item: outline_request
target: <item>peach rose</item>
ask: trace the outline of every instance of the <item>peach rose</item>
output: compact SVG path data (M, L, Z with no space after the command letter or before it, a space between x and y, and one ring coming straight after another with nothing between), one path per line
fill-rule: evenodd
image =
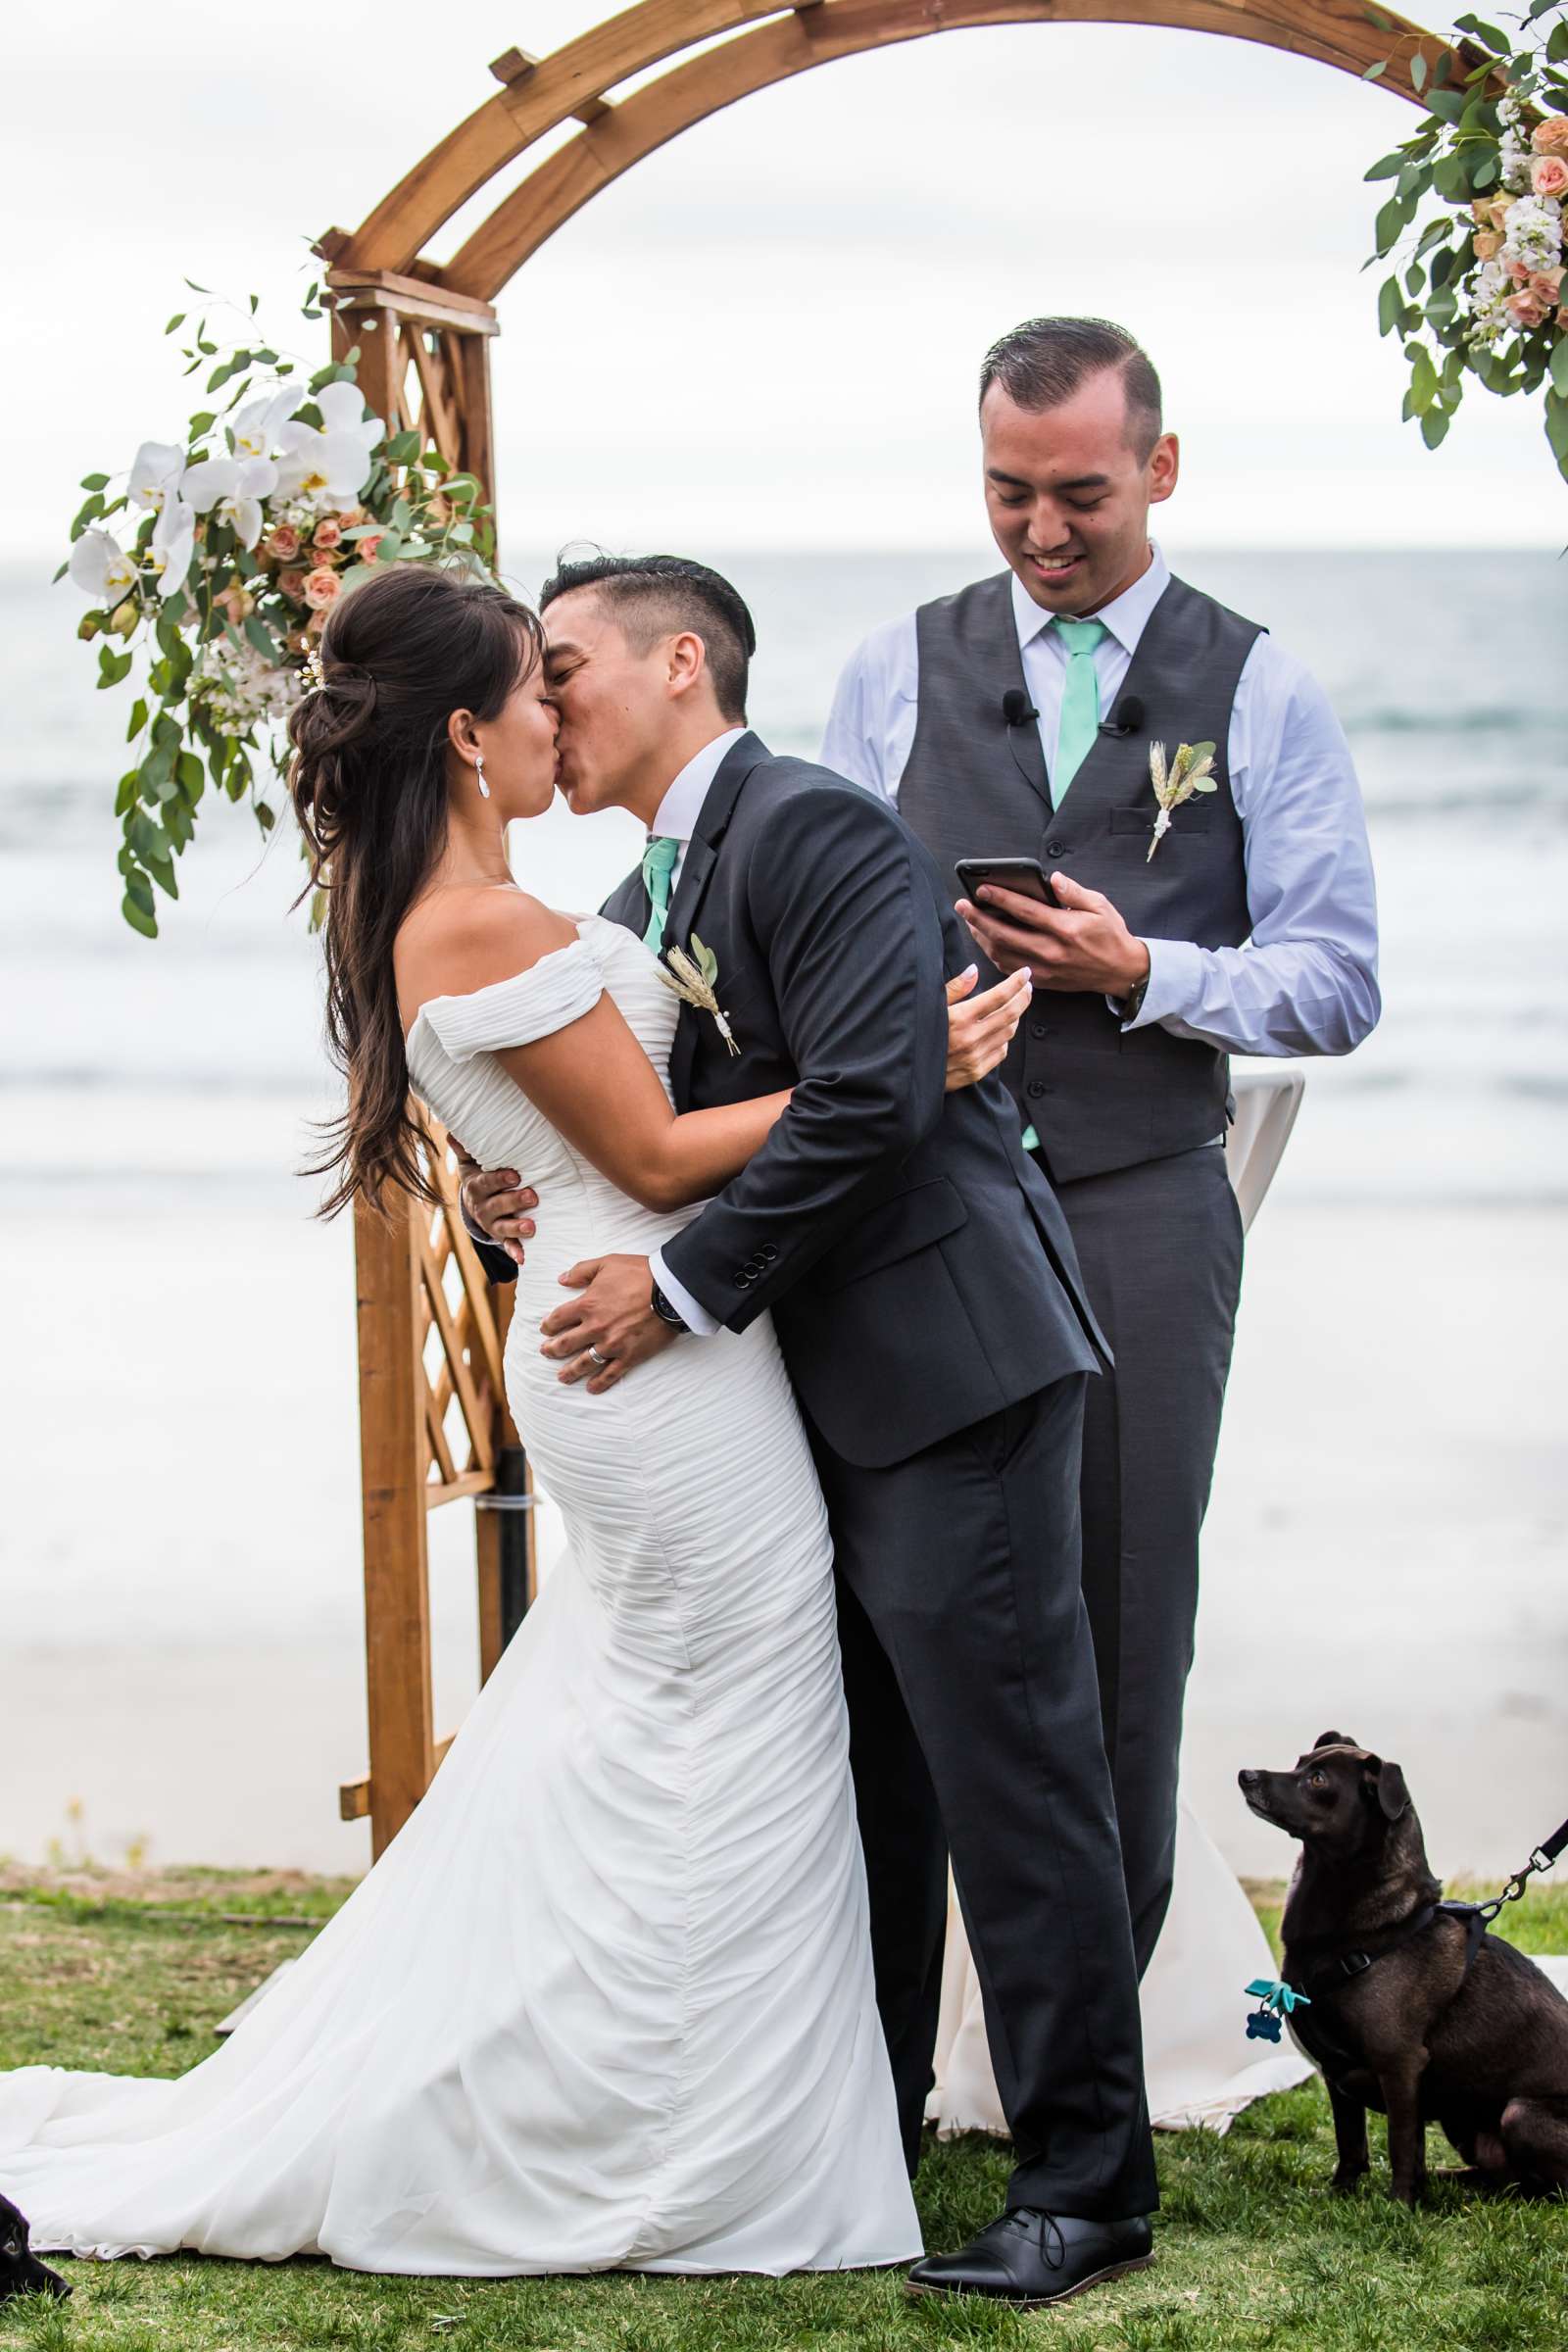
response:
M1556 313L1555 323L1559 330L1568 331L1568 304L1564 304Z
M298 530L291 524L283 523L275 526L265 543L265 552L280 563L292 563L300 552L301 540Z
M296 603L304 601L306 574L303 568L293 567L279 571L277 584L283 594Z
M1473 237L1474 254L1479 262L1486 263L1494 259L1500 251L1504 241L1502 233L1497 230L1477 230Z
M223 610L231 625L239 627L255 609L255 599L236 581L232 581L213 601Z
M312 611L306 625L307 636L318 636L324 628L329 614L325 609Z
M1529 285L1532 273L1527 264L1516 260L1506 264L1507 274L1516 286L1523 288Z
M333 551L340 545L344 528L334 515L326 515L318 521L313 534L313 546L320 551Z
M358 560L363 564L369 564L375 562L384 534L377 532L369 534L358 543Z
M1536 126L1532 133L1531 144L1537 155L1568 155L1568 115L1557 115L1545 119Z
M1530 289L1549 307L1557 301L1565 273L1564 267L1558 266L1546 270L1534 272L1530 280Z
M1537 156L1531 167L1531 180L1533 191L1539 198L1561 199L1568 190L1568 162L1562 155L1550 153Z
M312 570L305 578L304 587L305 600L314 610L320 611L330 606L341 595L342 583L336 572L328 567L322 566Z
M369 519L366 511L358 507L354 507L347 510L339 511L335 518L341 530L345 532Z
M1473 201L1471 208L1473 220L1484 229L1500 231L1504 229L1506 213L1514 200L1510 195Z
M1525 289L1507 298L1504 307L1512 321L1522 329L1532 329L1544 323L1548 314L1548 306L1539 301L1532 291Z

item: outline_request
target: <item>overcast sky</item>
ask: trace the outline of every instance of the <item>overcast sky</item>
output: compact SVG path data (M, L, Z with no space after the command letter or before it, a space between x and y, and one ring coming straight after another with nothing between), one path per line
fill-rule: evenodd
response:
M1333 70L1238 41L1147 28L1045 24L946 34L829 66L741 102L638 166L558 235L504 293L495 361L502 514L513 549L585 536L614 547L982 546L972 379L987 341L1030 313L1091 311L1118 318L1144 339L1161 372L1185 468L1165 537L1192 546L1560 545L1565 508L1534 406L1472 392L1446 446L1432 455L1400 420L1401 360L1375 329L1376 274L1360 275L1378 194L1360 176L1416 120L1403 102ZM12 206L8 309L23 354L6 377L7 551L51 557L87 470L124 466L142 438L173 439L193 403L161 328L192 278L241 297L258 290L276 337L310 346L297 307L308 238L334 222L352 227L414 161L495 88L486 63L514 42L543 54L594 21L586 0L531 0L525 19L491 0L436 12L404 0L223 10L179 0L16 11L0 106Z

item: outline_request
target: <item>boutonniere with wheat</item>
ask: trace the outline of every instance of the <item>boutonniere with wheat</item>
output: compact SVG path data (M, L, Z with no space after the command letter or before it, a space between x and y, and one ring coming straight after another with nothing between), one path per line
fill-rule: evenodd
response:
M691 937L689 950L676 945L668 948L659 969L661 978L682 1002L711 1016L730 1055L738 1057L740 1050L715 995L718 972L716 957L694 933Z
M1173 810L1195 794L1210 794L1218 789L1211 775L1216 746L1213 742L1182 743L1168 767L1164 743L1156 741L1151 745L1150 763L1152 781L1158 808L1146 862L1151 861L1164 834L1170 830Z

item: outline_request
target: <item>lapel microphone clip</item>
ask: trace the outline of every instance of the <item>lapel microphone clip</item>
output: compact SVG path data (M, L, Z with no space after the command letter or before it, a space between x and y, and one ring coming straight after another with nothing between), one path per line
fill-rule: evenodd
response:
M1146 721L1146 709L1143 700L1137 696L1125 696L1115 707L1110 716L1101 722L1099 733L1108 737L1125 738L1141 731Z
M1019 688L1008 688L1002 697L1002 712L1006 726L1010 728L1021 726L1039 718L1039 711L1030 704L1027 694Z

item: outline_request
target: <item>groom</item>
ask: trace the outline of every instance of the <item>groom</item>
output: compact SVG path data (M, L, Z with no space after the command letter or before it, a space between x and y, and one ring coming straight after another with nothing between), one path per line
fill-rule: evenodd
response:
M951 1850L1017 2159L1004 2215L961 2253L917 2264L911 2286L1048 2303L1148 2260L1156 2191L1145 2100L1135 1967L1078 1566L1077 1472L1085 1388L1102 1349L1064 1223L997 1079L945 1096L946 982L969 957L936 864L890 808L822 768L770 755L743 723L752 618L730 584L700 564L659 557L564 564L544 591L552 684L562 711L562 790L576 812L625 806L650 828L647 856L604 910L660 949L702 946L739 1053L732 1055L710 1009L682 1008L669 1076L683 1111L793 1088L790 1105L750 1166L651 1260L615 1254L573 1270L583 1287L545 1321L546 1350L598 1394L663 1347L711 1348L769 1309L814 1449L834 1538L853 1765L868 1880L878 1992L911 2173L932 2073ZM491 1234L522 1231L514 1177L468 1178L467 1212Z

